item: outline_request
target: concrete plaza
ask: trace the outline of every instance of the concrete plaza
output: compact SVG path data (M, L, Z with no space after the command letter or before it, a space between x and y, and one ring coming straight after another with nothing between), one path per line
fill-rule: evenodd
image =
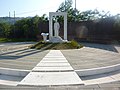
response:
M35 84L36 80L34 81L33 86L35 88L39 90L50 89L56 89L61 90L68 89L74 89L79 90L80 88L83 89L102 89L111 87L111 90L115 89L119 90L120 84L119 80L120 80L119 66L120 62L120 53L119 55L120 50L120 46L112 45L95 44L87 43L83 43L84 47L80 49L68 50L51 50L53 51L47 50L44 51L40 50L29 49L26 47L30 45L33 43L2 43L0 46L0 67L9 70L9 69L20 70L25 70L29 72L28 77L30 77L30 73L37 73L39 74L35 77L39 76L40 77L45 76L45 78L47 78L43 80L45 83L41 82L39 77L38 81L39 81L37 86L42 86L40 87L35 87ZM32 83L27 76L28 75L16 78L13 75L14 81L12 78L11 81L8 77L10 75L1 75L0 82L0 88L4 88L4 84L9 85L8 83L10 82L12 83L10 84L14 86L6 86L6 87L10 87L18 89L21 87L24 87L23 83L26 77L29 83L26 84L30 84L25 86L27 86L32 85ZM85 75L80 76L78 71L87 70L89 69L89 73L91 73L91 76L83 76ZM97 69L103 69L100 71L104 72L105 70L109 71L106 73L99 73L98 71ZM49 81L50 81L51 77L56 77L55 81L52 79L51 83L54 83L52 84L51 85ZM94 70L96 69L96 73L92 74L91 70L95 69ZM50 80L48 81L45 82L47 79L49 79ZM63 80L67 80L68 80L68 82L64 81ZM62 81L62 77L60 76L64 76ZM97 71L99 74L100 75L97 75ZM3 80L6 78L8 78L9 79ZM50 73L52 73L53 71L54 75ZM72 80L71 76L72 77L74 78ZM47 85L46 82L47 82L49 83ZM75 78L74 76L76 76L76 80ZM58 79L61 78L61 80ZM102 68L105 67L107 68ZM60 73L59 75L57 74ZM70 81L73 80L72 82ZM43 86L46 85L48 86Z

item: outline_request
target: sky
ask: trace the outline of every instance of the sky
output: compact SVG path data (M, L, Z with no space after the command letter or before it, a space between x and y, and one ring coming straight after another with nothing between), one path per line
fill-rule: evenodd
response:
M0 0L0 17L9 16L9 12L10 12L10 16L13 17L14 15L14 10L15 12L15 16L18 17L26 17L38 15L41 16L44 14L47 14L47 17L49 12L55 12L57 10L61 3L65 1L66 0ZM107 12L108 10L113 15L120 13L120 0L76 0L76 8L81 11L92 10L97 9L101 11L103 10ZM74 5L75 0L73 0L73 7L75 7L75 3Z

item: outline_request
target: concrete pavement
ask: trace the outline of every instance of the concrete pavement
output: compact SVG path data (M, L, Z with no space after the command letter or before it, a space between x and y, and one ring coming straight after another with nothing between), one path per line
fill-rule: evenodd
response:
M6 43L8 44L4 43L6 44L2 44L2 46L0 46L0 67L7 68L16 69L27 70L31 70L36 66L38 62L41 62L39 61L43 59L42 58L50 51L48 50L49 51L44 51L38 50L28 49L27 45L28 46L32 44L30 43L31 44L27 43L29 44L19 43L21 44L17 43Z
M84 45L86 46L82 48L77 50L61 50L62 53L71 65L75 70L83 69L96 68L108 66L115 65L120 63L119 56L120 58L119 50L120 52L120 47L118 46L108 45L96 44L92 44L88 43ZM32 45L30 44L20 44L20 46L17 42L17 45L12 44L12 45L7 44L7 45L2 44L0 47L2 50L5 49L3 53L1 50L0 55L0 67L8 68L19 69L31 70L36 66L38 62L40 62L43 58L49 51L50 50L43 51L39 50L27 49L26 46Z
M105 45L97 44L96 47L92 47L96 45L92 44L90 44L88 47L86 44L86 46L78 50L61 50L61 51L71 65L75 70L85 69L96 68L109 66L119 64L120 62L120 57L119 50L118 50L120 47L115 48L117 47L115 46L109 45ZM113 48L114 46L115 51L111 51L111 49L109 49L110 47ZM103 45L103 50L102 48Z
M59 74L59 72L65 73L66 72L70 73L74 70L82 70L87 69L98 68L115 65L120 63L120 58L119 60L120 54L119 55L120 49L120 47L118 46L109 45L93 44L85 44L85 47L81 49L77 50L61 50L61 51L64 56L64 57L60 57L62 56L60 55L57 56L57 53L54 53L54 58L55 58L54 60L50 53L46 58L45 56L49 53L49 49L48 51L39 51L41 50L36 51L31 49L26 49L26 45L25 47L21 45L17 44L16 48L13 48L11 44L7 50L8 46L4 45L0 45L1 50L0 54L0 66L5 68L9 68L25 70L32 70L32 73L39 72L42 74L36 74L36 75L41 77L46 75L46 76L50 75L51 72L55 72L54 73L57 78L57 76L59 77L59 75L58 75L55 74ZM55 89L57 88L58 90L65 89L74 89L78 90L81 88L86 90L86 88L91 87L92 90L95 89L102 89L110 87L113 87L110 89L115 89L119 90L120 73L119 71L116 71L105 74L92 76L90 76L80 77L79 79L84 82L85 86L84 85L80 86L82 85L73 86L71 85L66 88L59 88L55 86L54 87L46 88L46 87L42 89ZM19 78L17 84L22 80L20 79ZM46 78L49 79L54 75L51 74L50 78ZM73 73L70 75L73 77L74 77ZM60 76L63 76L62 73ZM68 76L66 73L66 77ZM67 59L65 60L64 58L65 58ZM9 78L8 81L10 81ZM18 88L20 87L18 86L17 86ZM23 76L22 79L24 78ZM18 47L19 45L19 49Z

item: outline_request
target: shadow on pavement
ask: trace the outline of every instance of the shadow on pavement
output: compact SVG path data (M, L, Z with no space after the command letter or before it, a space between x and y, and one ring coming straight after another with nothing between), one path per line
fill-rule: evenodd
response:
M0 54L1 55L5 55L18 52L28 50L28 48L25 49L24 49L13 51L7 52Z
M81 43L85 46L88 47L101 49L114 52L119 53L117 49L112 45L99 44L91 43Z
M0 55L0 59L4 59L8 60L6 59L11 60L15 60L19 58L20 58L34 54L36 54L45 50L41 50L27 49L22 49L22 50L18 50L5 53L1 54ZM18 53L15 55L9 55L7 54L12 54L16 52L20 52L20 53ZM28 50L30 51L25 51ZM23 51L21 52L19 51Z

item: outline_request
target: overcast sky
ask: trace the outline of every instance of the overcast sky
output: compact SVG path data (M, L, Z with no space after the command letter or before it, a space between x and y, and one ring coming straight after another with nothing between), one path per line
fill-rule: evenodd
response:
M16 14L16 17L22 17L33 16L37 15L42 16L40 15L47 14L47 16L49 12L55 12L58 8L60 4L64 1L66 0L0 0L0 17L7 16L9 16L9 11L12 18L14 14L14 10ZM112 15L119 13L120 13L120 0L76 0L78 2L77 3L77 9L81 11L90 10L90 9L95 10L93 9L103 10L107 12L108 11L110 11ZM74 6L74 1L76 1L74 0L73 1L73 8Z

